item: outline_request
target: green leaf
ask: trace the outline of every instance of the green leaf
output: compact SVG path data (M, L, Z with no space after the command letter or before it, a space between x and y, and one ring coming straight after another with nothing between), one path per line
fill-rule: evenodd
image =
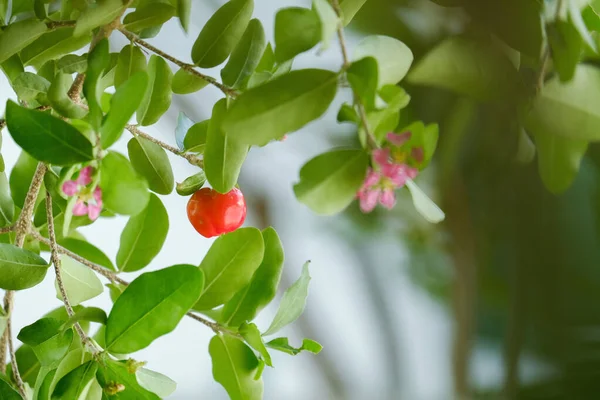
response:
M109 315L106 327L106 349L112 352L125 354L139 350L146 347L157 338L172 331L187 312L198 299L202 290L204 281L203 275L199 269L190 265L177 265L157 271L142 274L132 282L118 298Z
M110 111L107 115L101 127L100 131L102 148L107 148L119 139L127 123L140 104L142 100L141 94L145 92L148 84L148 74L145 72L138 72L117 89L111 100Z
M46 62L57 58L61 56L78 50L85 46L90 42L92 37L91 32L87 34L77 37L73 37L74 28L67 27L62 28L46 33L34 41L20 52L21 59L24 64L34 66L37 70Z
M65 376L85 362L89 361L91 358L91 354L86 352L83 348L77 348L70 350L58 364L54 370L47 373L41 388L39 388L38 396L37 400L49 400L58 382ZM50 368L44 367L41 372L38 381L43 373Z
M92 262L114 271L115 267L109 258L99 249L87 241L86 241L68 237L59 240L59 244L67 249Z
M530 113L526 116L525 128L536 135L541 132L548 135L557 136L580 141L589 141L600 140L600 110L595 106L600 100L600 92L594 89L600 82L600 70L590 65L579 65L572 80L565 84L561 84L557 78L553 78L545 84L539 96L535 98Z
M68 165L91 160L93 156L93 147L89 140L75 128L66 122L54 117L47 113L24 108L9 100L6 107L6 120L9 131L15 142L37 160L57 165Z
M194 124L192 120L188 118L186 114L182 112L179 113L175 132L175 139L178 146L180 150L185 150L184 143L185 137L188 131Z
M344 26L348 25L360 9L366 2L366 0L340 0L340 7L342 12L343 22L342 20Z
M239 327L239 332L247 343L259 353L266 364L271 367L273 367L271 357L266 347L259 330L255 324L251 323L244 323Z
M410 178L406 183L406 187L410 191L415 208L429 223L439 223L445 219L445 214Z
M66 327L69 327L73 325L77 322L83 321L94 322L104 325L106 325L107 320L107 316L105 311L99 308L95 307L84 307L79 310L71 317L68 320L65 324Z
M300 180L294 187L294 192L298 200L306 205L315 212L322 215L331 215L339 212L346 208L354 199L366 175L369 159L366 153L361 150L344 149L331 151L317 156L304 165L300 171Z
M287 325L293 322L301 315L304 310L308 293L308 286L311 278L309 274L308 266L310 262L306 262L303 266L300 278L285 291L276 314L269 328L263 334L264 336L271 335L277 332Z
M154 371L145 368L141 368L137 370L135 375L140 386L145 389L156 394L162 398L170 396L176 389L177 385L175 381L164 375Z
M338 122L350 122L359 125L361 122L360 118L357 113L353 106L346 103L343 103L339 110L336 118Z
M348 81L354 92L359 96L360 100L367 110L371 110L375 108L375 102L378 86L378 67L376 59L372 57L366 57L352 63L346 72Z
M266 46L266 41L264 29L261 23L258 19L252 19L249 23L239 42L233 50L226 65L221 71L221 77L224 84L234 88L246 88L251 75L255 70L261 58Z
M284 249L276 231L271 226L262 232L264 243L264 256L261 264L254 274L249 284L241 290L229 301L225 304L222 314L222 319L225 325L236 327L239 326L245 321L252 321L256 316L266 305L270 303L275 296L283 268L284 260Z
M558 73L562 82L567 82L573 78L580 56L582 49L582 41L572 24L564 21L557 20L547 28L548 39L552 52L552 58L554 67Z
M47 62L37 70L37 74L41 77L45 79L49 82L53 81L54 77L57 72L57 61L55 60L50 60Z
M264 255L264 245L261 233L257 228L242 228L217 238L200 264L200 269L204 272L205 284L201 297L193 308L199 310L209 310L230 300L236 293L250 282L254 273L260 265Z
M49 264L40 256L28 250L22 249L10 244L4 243L0 243L0 288L7 290L23 290L35 286L43 280L46 274Z
M177 193L182 196L188 196L193 194L203 186L206 181L205 173L202 171L198 172L198 173L187 178L181 183L177 183L176 188Z
M195 64L202 68L212 68L222 63L230 54L242 36L251 18L254 7L254 0L230 0L217 10L209 19L201 31L193 46L191 54L192 59Z
M536 126L529 132L533 133L538 156L538 168L541 179L547 189L554 194L560 194L570 187L575 178L578 174L581 162L588 148L588 142L583 140L573 140L562 136L558 136L549 131L543 130L543 127Z
M214 189L221 193L226 193L233 189L236 184L242 166L248 151L248 145L239 142L231 135L223 131L222 126L227 108L227 103L226 99L221 99L214 105L211 118L209 123L204 154L204 164L206 176L209 182Z
M150 197L146 181L139 177L127 159L119 153L109 152L101 161L101 182L103 202L105 208L118 214L131 215L136 215L145 209Z
M46 32L47 28L45 23L36 19L27 19L10 24L5 30L0 33L0 63L2 63L34 41Z
M259 63L256 68L256 72L272 72L275 67L275 59L274 52L272 48L271 43L267 43L266 47L264 50Z
M314 10L298 7L281 8L277 13L275 19L275 60L280 63L292 59L297 55L309 50L318 44L321 39L321 22L317 14Z
M366 57L373 57L377 62L379 87L389 84L396 84L404 78L411 66L413 59L412 51L402 42L392 37L375 35L364 38L357 46L354 52L353 60L360 60Z
M173 93L179 94L183 95L197 92L207 86L209 82L202 78L194 74L193 74L182 68L176 72L173 78L171 86Z
M0 227L4 227L8 226L12 223L14 216L14 203L10 191L9 183L5 173L3 171L0 175Z
M36 101L42 103L47 104L48 102L46 95L50 86L50 82L43 77L30 72L22 72L16 77L12 83L12 86L19 99L28 102Z
M192 4L192 0L177 0L177 14L179 18L182 27L186 33L188 32L191 15Z
M52 395L52 400L67 399L80 399L80 396L86 395L94 380L98 365L95 361L88 361L71 371L58 382Z
M187 131L183 140L184 150L189 151L203 153L205 148L210 120L206 120L195 124L190 127Z
M322 49L328 49L331 39L335 36L338 27L341 23L335 11L327 0L312 0L313 8L319 18L321 27L321 35L320 40L322 44Z
M524 129L520 127L519 132L519 136L517 146L517 150L514 158L517 163L524 164L528 164L534 160L536 153L536 149L535 145L530 137Z
M387 133L395 130L399 122L399 111L410 103L410 96L401 87L393 85L386 85L380 89L379 94L380 98L386 102L387 106L381 110L372 111L367 114L368 124L374 132L375 137L379 143L384 139ZM359 129L359 137L364 145L366 139L366 135L362 126Z
M505 0L501 1L489 0L472 0L463 3L469 14L479 25L499 36L503 41L513 48L536 60L540 58L542 44L543 42L542 3L535 0Z
M118 384L122 385L123 390L116 393L108 392L106 389L103 394L103 399L114 400L160 400L158 396L148 391L138 384L135 373L129 370L126 361L114 361L107 358L104 364L100 365L98 370L97 377L101 386L105 388L114 387Z
M51 318L42 318L34 323L21 329L17 337L21 341L26 344L31 346L42 366L48 366L52 365L63 358L68 350L73 338L73 333L72 329L62 330L63 322L57 319Z
M169 4L163 3L148 3L136 9L136 11L125 16L123 20L124 28L129 31L138 33L145 29L161 25L166 22L174 16L176 11L174 7Z
M576 29L584 43L591 49L595 52L597 52L597 48L595 42L587 28L580 9L579 5L574 1L569 1L567 2L569 17L569 19L575 29Z
M8 379L1 375L0 376L0 398L3 400L22 400L22 398L18 392L12 386Z
M290 72L260 86L251 89L239 96L229 109L223 122L223 129L232 138L251 145L265 145L272 140L278 140L286 134L299 129L308 123L318 118L326 111L333 99L337 90L337 75L330 71L314 69L307 69Z
M93 4L88 6L77 19L77 23L74 32L74 36L79 36L86 34L103 25L106 25L122 14L125 5L122 0L100 0Z
M159 56L153 55L150 59L148 67L148 74L149 78L147 87L136 114L137 119L139 124L143 126L151 125L157 122L162 115L167 111L170 106L172 97L171 86L173 75L169 66L165 60Z
M128 152L131 163L136 171L148 181L149 188L154 192L165 195L172 192L174 184L174 178L172 168L167 155L164 149L156 144L137 135L128 142Z
M84 301L94 298L102 294L104 287L94 271L80 263L65 256L61 256L61 267L62 278L68 299L73 306L78 305ZM58 300L63 300L56 280L55 285Z
M24 72L24 68L18 54L15 54L9 58L5 61L0 63L0 67L12 83L17 76L21 73Z
M58 73L54 78L54 79L48 90L48 99L53 109L58 113L66 118L79 119L83 118L87 113L87 111L73 102L68 95L68 92L73 82L73 80L70 74Z
M209 346L209 351L212 361L213 378L225 388L231 400L258 400L262 399L263 391L263 384L262 379L256 380L254 378L258 369L259 362L251 349L239 339L226 335L222 335L218 334L211 339Z
M411 71L408 77L408 81L413 84L437 87L445 89L483 101L513 98L519 89L519 77L517 71L512 63L502 51L489 41L476 40L465 37L452 37L443 41L423 57Z
M59 72L70 74L77 73L86 73L88 63L87 59L87 55L68 54L61 58L57 62L56 67Z
M135 216L130 218L121 235L120 245L116 260L119 270L126 272L131 272L139 270L147 266L161 250L167 235L169 227L169 223L167 211L157 195L151 194L147 207L140 213Z
M266 343L267 348L268 347L294 356L298 354L302 351L308 351L312 353L317 354L322 350L322 345L315 341L308 339L303 339L302 345L299 349L289 345L288 337L281 337L272 340Z
M88 65L83 87L83 92L88 103L89 109L88 120L92 126L97 131L100 127L102 122L103 114L100 104L103 88L100 87L100 79L104 71L108 66L110 61L108 39L101 39L88 56Z
M140 48L131 44L123 48L119 54L115 70L114 83L115 88L118 88L134 75L139 72L147 70L146 57Z

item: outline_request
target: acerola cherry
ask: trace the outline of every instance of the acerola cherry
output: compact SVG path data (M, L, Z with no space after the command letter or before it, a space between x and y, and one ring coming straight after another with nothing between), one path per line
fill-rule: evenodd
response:
M190 199L187 206L187 212L188 218L195 229L199 233L204 237L208 238L234 231L242 225L245 219L247 210L245 200L242 193L239 189L235 188L226 194L222 194L210 188L202 188L194 193Z

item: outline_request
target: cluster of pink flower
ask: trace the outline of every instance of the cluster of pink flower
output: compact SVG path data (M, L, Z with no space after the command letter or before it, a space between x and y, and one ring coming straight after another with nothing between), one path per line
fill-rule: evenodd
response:
M418 169L410 166L405 161L405 155L399 148L411 138L411 132L406 132L402 134L388 133L386 138L391 146L374 150L373 153L373 168L369 168L365 179L357 194L360 204L361 210L365 213L371 212L376 206L378 202L387 209L392 209L396 203L395 190L404 186L409 179L414 179L418 173ZM410 156L418 162L422 162L423 152L421 148L414 148L411 152Z
M90 191L87 187L92 181L92 176L95 170L90 166L86 166L80 170L77 179L64 182L62 189L65 195L70 197L77 196L78 198L72 210L73 216L79 216L86 215L93 221L98 218L102 209L102 192L99 186L96 186L94 190Z

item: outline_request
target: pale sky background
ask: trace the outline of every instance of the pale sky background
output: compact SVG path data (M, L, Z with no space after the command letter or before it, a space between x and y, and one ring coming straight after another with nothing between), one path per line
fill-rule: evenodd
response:
M334 399L317 364L317 357L326 357L341 378L346 400L380 399L443 400L451 398L450 353L451 321L445 310L424 292L412 284L406 274L398 274L398 267L406 258L396 239L385 234L370 236L364 247L372 278L382 294L385 306L391 310L397 343L394 347L385 344L374 314L375 306L365 290L364 279L348 242L337 233L347 224L341 218L317 216L294 199L292 185L297 181L299 168L308 160L328 148L327 134L343 132L348 128L335 125L335 115L341 102L350 98L348 93L342 91L324 117L289 136L287 141L252 150L242 170L240 184L248 199L250 210L245 226L257 224L252 199L259 195L268 200L271 223L281 236L286 251L285 276L280 292L298 277L303 263L310 258L312 278L307 308L303 318L314 330L311 337L324 345L324 351L318 356L304 353L295 357L272 351L275 368L264 371L265 400L319 400ZM185 317L174 332L157 340L149 347L133 355L135 359L148 361L147 367L167 375L178 383L178 390L169 398L175 400L208 399L227 399L225 391L212 379L210 358L207 350L212 330ZM199 264L212 242L198 235L188 222L185 209L188 198L173 194L161 197L169 213L171 228L162 251L144 271L162 268L179 263ZM185 96L174 95L172 107L159 123L144 130L160 139L174 145L174 129L178 112L183 111L196 122L208 118L213 105L221 93L211 86L198 93ZM186 36L175 19L164 26L158 37L150 40L154 45L183 60L188 60L192 43L215 7L224 2L194 2L190 33ZM53 273L50 269L43 283L31 289L17 293L14 315L14 337L23 326L32 323L50 309L62 305L55 297ZM119 233L126 222L126 217L100 220L80 231L114 260L119 244ZM501 377L501 362L492 350L480 349L474 359L475 380L481 384L498 384ZM341 60L337 43L332 43L330 49L320 55L315 49L297 59L293 68L314 67L333 69L340 68ZM253 15L263 23L268 38L272 41L274 16L277 8L294 5L310 6L308 1L290 1L258 0ZM391 349L397 349L401 360L400 375L391 379L382 366ZM5 129L2 151L9 171L20 153ZM196 170L186 162L172 155L171 159L177 181L181 181ZM277 307L277 301L259 315L256 323L263 331L268 325ZM3 75L0 79L0 104L15 96ZM84 304L110 309L111 303L107 291L103 295ZM292 344L299 345L302 337L297 324L280 333L290 336ZM111 38L111 48L115 51L127 42L121 34L115 32ZM127 155L126 144L130 137L127 131L113 149ZM136 274L123 274L125 279L133 280ZM350 33L348 42L352 46L356 38ZM206 71L218 78L218 69Z

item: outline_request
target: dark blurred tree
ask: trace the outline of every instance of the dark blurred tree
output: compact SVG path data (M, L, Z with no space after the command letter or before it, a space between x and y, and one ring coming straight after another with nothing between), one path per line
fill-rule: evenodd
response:
M399 129L414 119L440 123L440 148L434 159L436 174L434 181L447 219L439 229L410 221L400 234L411 251L411 271L415 280L443 303L451 305L455 316L454 379L457 398L562 399L600 399L600 268L598 168L600 152L595 142L600 140L600 71L597 67L600 20L595 10L599 2L583 0L432 0L369 0L357 16L354 27L358 30L395 36L411 46L416 59L405 87L413 99L409 108L402 111ZM505 384L501 394L487 388L470 388L469 361L476 342L492 342L504 348ZM544 376L533 386L519 381L520 360L525 352L533 354L557 372L550 377ZM453 265L453 275L444 273L448 261ZM365 226L365 218L355 219Z

